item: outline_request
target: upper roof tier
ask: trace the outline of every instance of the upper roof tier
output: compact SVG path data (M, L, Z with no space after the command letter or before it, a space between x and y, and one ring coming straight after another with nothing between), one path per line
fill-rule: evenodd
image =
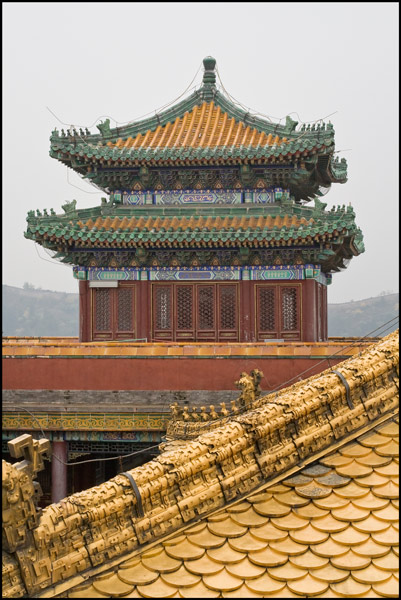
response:
M100 133L92 135L89 130L77 132L72 126L66 134L63 129L60 135L56 128L52 133L50 155L91 180L104 190L110 192L123 187L121 177L116 179L116 169L128 170L143 167L153 168L162 167L207 166L228 166L248 164L281 166L298 171L307 171L311 198L319 194L315 184L328 188L332 182L344 183L347 178L346 160L334 160L334 130L331 123L320 123L297 128L298 122L287 116L285 124L275 123L247 112L240 108L216 87L215 59L208 57L203 60L204 72L202 85L186 98L152 117L111 129L109 118L97 126ZM289 188L294 187L296 199L308 199L308 189L299 191L296 176ZM153 186L150 180L148 184L141 182L142 190Z

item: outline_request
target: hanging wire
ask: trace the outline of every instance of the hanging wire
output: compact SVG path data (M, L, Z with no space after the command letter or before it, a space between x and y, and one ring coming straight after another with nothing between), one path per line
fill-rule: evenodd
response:
M89 184L94 186L98 188L99 191L97 192L90 192L79 187L70 182L69 177L69 170L67 167L67 173L66 171L67 177L67 183L71 186L85 193L90 194L95 194L104 193L104 191L99 188L98 187L94 182L90 181L88 181Z
M164 105L139 117L137 117L129 121L125 122L119 122L115 119L109 115L102 115L97 118L89 127L90 128L94 127L99 120L103 118L108 118L112 120L117 126L122 125L129 125L147 117L153 114L157 114L158 112L163 110L170 106L176 102L180 99L189 91L196 89L195 85L192 89L191 87L197 76L202 66L202 62L201 62L192 80L184 91L176 98L170 101ZM85 127L84 125L75 125L64 122L48 107L46 106L47 110L62 124L70 128Z
M273 117L264 113L253 111L250 107L246 106L232 96L225 88L220 76L217 66L216 67L216 71L222 88L225 94L230 100L239 106L244 110L253 115L257 116L261 116L267 119L273 123L273 119L279 122L279 123L286 118L287 115L281 118L277 117ZM292 114L296 115L300 123L305 124L315 124L319 122L323 122L323 120L328 118L337 113L339 111L335 111L326 116L322 118L317 119L313 121L303 121L295 110L294 111L288 114L290 115Z
M39 254L37 246L37 242L36 241L34 245L37 254L40 259L46 262L48 262L54 265L69 267L71 268L71 265L69 265L65 263L63 263L57 260L49 260L44 258Z

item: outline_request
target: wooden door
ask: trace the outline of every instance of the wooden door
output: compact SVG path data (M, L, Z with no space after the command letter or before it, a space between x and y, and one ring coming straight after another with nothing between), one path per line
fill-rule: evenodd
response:
M214 283L207 284L203 283L170 283L168 284L154 284L152 288L152 339L162 341L239 341L238 284Z
M115 340L134 339L136 330L135 295L135 285L131 284L123 284L116 288L92 288L92 338L94 341L99 340Z
M273 339L301 340L300 317L300 284L287 285L281 284L261 284L255 286L256 302L256 323L257 341Z

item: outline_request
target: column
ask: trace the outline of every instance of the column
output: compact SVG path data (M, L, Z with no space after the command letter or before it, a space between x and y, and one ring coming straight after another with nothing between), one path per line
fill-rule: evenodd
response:
M67 466L62 463L67 463L67 441L53 441L52 446L52 459L51 464L52 468L51 479L51 497L52 503L56 503L67 496ZM56 457L60 459L58 461Z
M79 281L79 342L90 342L90 321L91 317L90 312L90 296L89 281Z
M306 342L317 342L317 313L316 290L317 285L315 279L307 279L302 282L302 324L301 341Z

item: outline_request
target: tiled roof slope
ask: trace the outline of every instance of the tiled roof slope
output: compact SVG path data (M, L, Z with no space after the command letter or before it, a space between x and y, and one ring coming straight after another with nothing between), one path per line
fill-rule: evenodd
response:
M258 399L258 407L230 420L219 428L202 434L195 440L167 449L153 460L94 488L73 495L45 509L37 523L23 521L18 506L26 501L25 496L5 491L3 508L9 516L15 508L20 520L18 529L6 529L5 549L11 561L6 563L31 597L65 594L87 579L136 556L151 544L164 541L167 536L192 525L200 525L198 521L258 491L267 484L294 474L351 439L379 425L398 410L398 331L356 356L324 372L281 391ZM328 477L311 484L306 473L295 484L295 492L286 497L287 502L268 500L269 508L285 506L285 513L257 515L274 519L289 516L293 518L290 498L319 499L353 498L366 497L361 488L375 487L374 497L381 497L375 486L386 485L385 499L393 497L395 478L388 482L386 473L366 472L370 479L348 482L355 464L347 459L341 466L350 465L350 473L324 472ZM223 540L224 528L214 532L217 551L223 544L229 555L235 550L239 563L244 557L244 552L254 552L258 546L249 548L247 544L259 537L237 528L237 535L244 547L235 549ZM396 447L387 430L371 440L379 457L388 457L379 466L385 467ZM184 560L203 558L205 547L183 539L179 549ZM313 525L306 532L318 532L310 542L341 548L341 555L348 551L347 546L335 539L319 540L322 532ZM294 546L302 553L302 542L286 533L282 554L292 554ZM363 525L378 536L381 531L392 533L390 526L374 530L383 513L374 515ZM367 470L376 464L369 453L363 454L370 442L363 442L360 457L368 456ZM272 521L273 526L283 531L299 530L288 523ZM349 516L354 521L363 520L368 514L353 511ZM158 578L162 562L157 569L143 584L150 584ZM117 574L111 581L119 587L110 591L111 596L124 583ZM374 540L367 547L372 557L379 542ZM17 597L7 586L2 595ZM266 540L259 540L259 550L267 549ZM330 510L341 510L340 499ZM12 565L13 558L18 560L18 573ZM229 579L236 574L224 571L223 576ZM338 513L333 512L327 520L338 519ZM364 477L356 466L355 477ZM130 593L131 588L125 587L122 595ZM276 579L267 573L266 580ZM310 517L296 515L300 520ZM249 526L259 526L251 520ZM374 564L373 572L381 568ZM156 597L152 587L150 597Z
M92 134L88 131L70 129L67 134L62 130L61 136L57 130L52 132L50 155L83 174L87 174L87 166L106 162L110 166L153 164L221 163L222 160L236 165L245 159L263 162L286 162L316 155L326 156L331 158L325 163L324 172L329 181L345 182L347 178L346 160L332 161L334 150L334 131L331 123L303 126L296 131L297 122L287 116L285 124L274 123L266 118L255 116L240 108L216 87L215 59L204 59L205 68L202 86L183 100L149 118L111 129L109 119L97 126L101 134Z
M62 215L35 215L32 210L27 218L28 224L25 236L48 248L67 255L74 248L131 248L172 247L176 248L207 247L235 247L244 245L254 249L280 246L287 247L329 243L331 247L322 248L321 259L325 271L337 268L342 259L348 259L364 251L363 234L355 222L355 214L351 206L338 206L327 212L318 203L315 208L294 206L251 207L221 208L203 207L194 214L176 207L169 210L157 207L142 209L127 207L97 207L93 209L83 209Z
M396 597L398 593L399 551L398 540L399 506L398 502L399 444L398 418L392 418L279 483L267 486L243 500L221 510L120 564L111 571L91 578L68 593L67 598L121 597L170 598L325 597Z

